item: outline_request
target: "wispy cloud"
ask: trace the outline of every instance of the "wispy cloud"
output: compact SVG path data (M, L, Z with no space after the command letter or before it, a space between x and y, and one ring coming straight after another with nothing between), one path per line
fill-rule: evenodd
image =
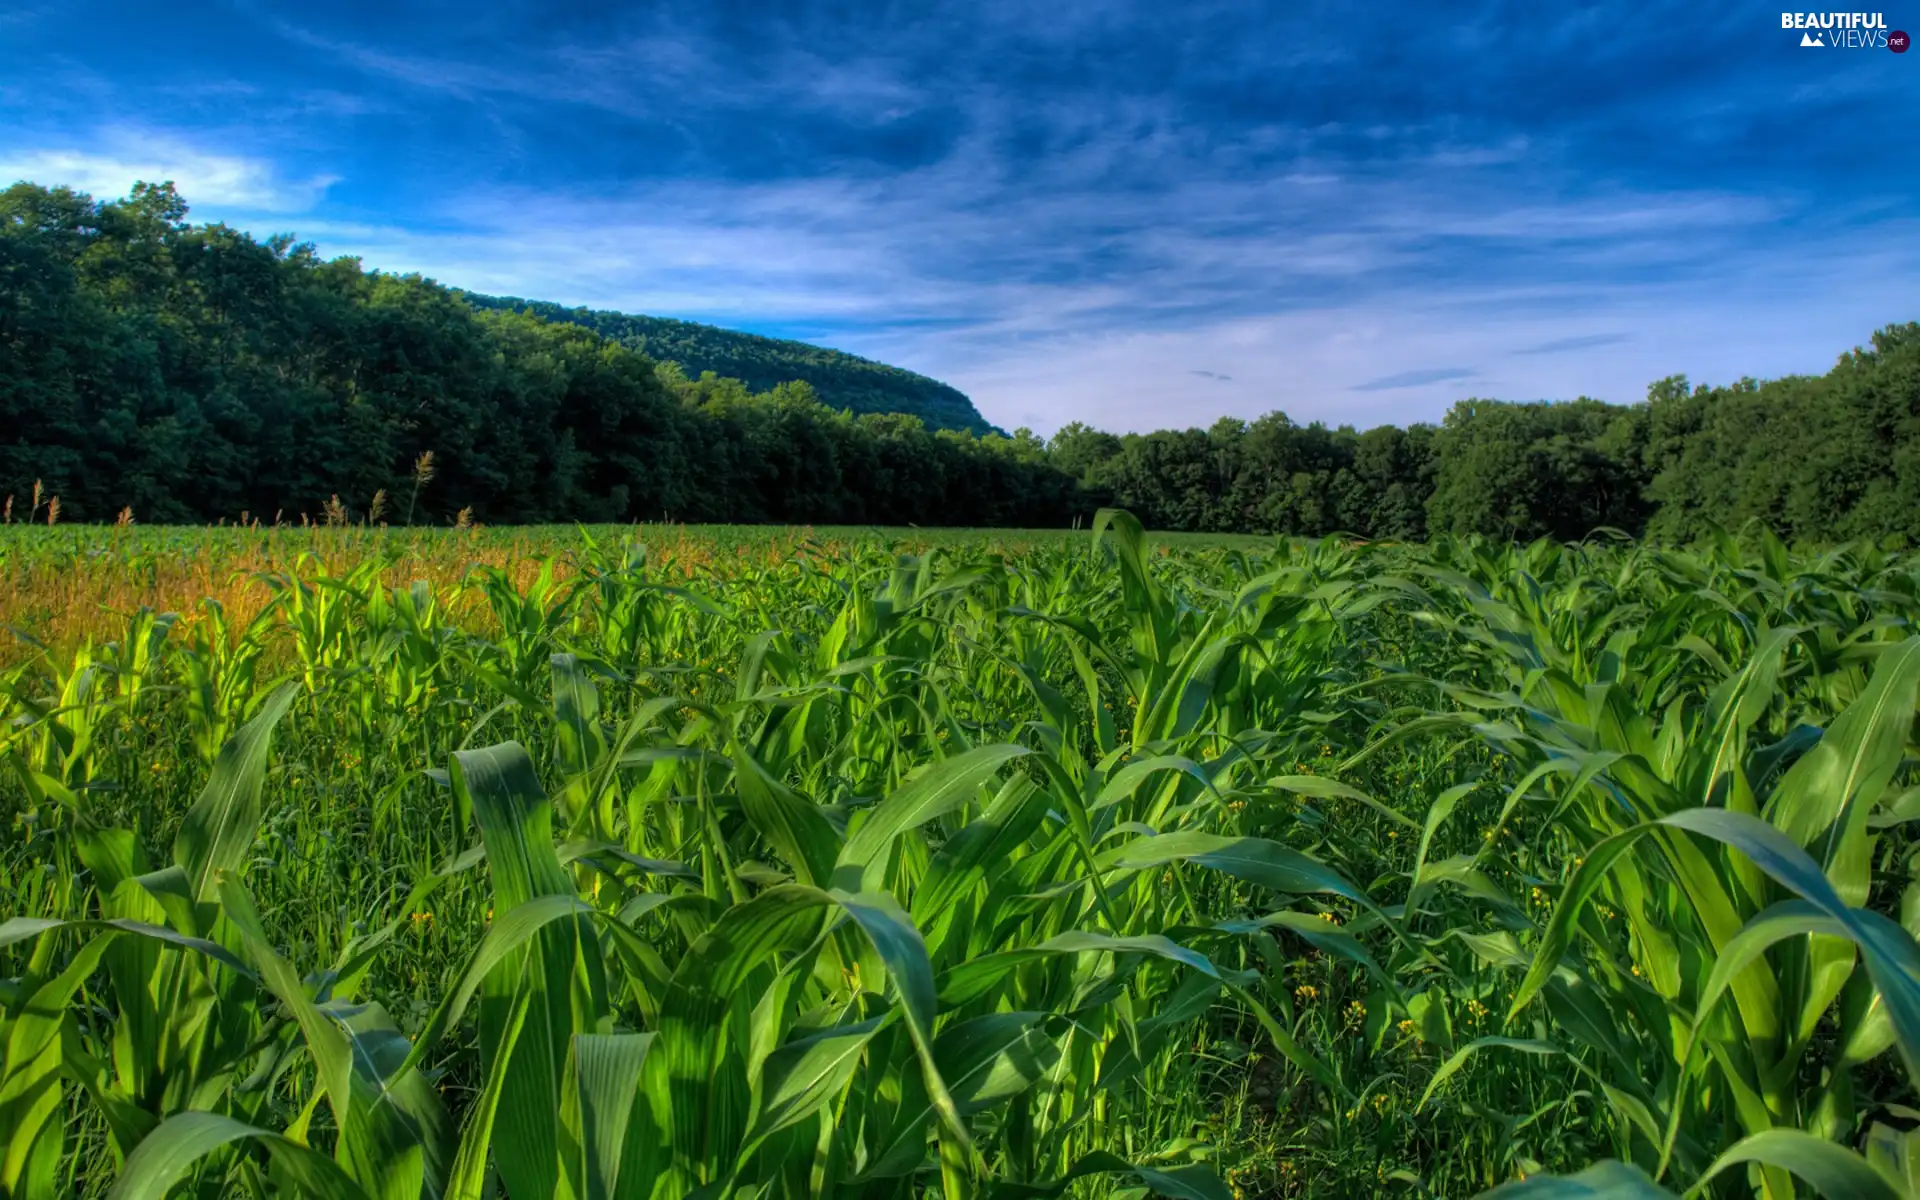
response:
M1351 391L1381 391L1411 388L1431 384L1473 378L1479 373L1471 368L1422 368L1381 377L1353 385Z
M1514 354L1523 356L1556 354L1620 344L1631 340L1631 335L1624 333L1602 333L1561 338L1516 350Z
M135 182L173 181L189 202L217 208L268 213L302 212L310 209L336 180L331 175L289 180L270 160L205 151L170 136L153 137L117 130L101 135L84 148L52 147L0 153L0 180L65 184L104 198L125 195Z
M56 13L56 6L51 4L22 4L0 13L0 28L23 27Z

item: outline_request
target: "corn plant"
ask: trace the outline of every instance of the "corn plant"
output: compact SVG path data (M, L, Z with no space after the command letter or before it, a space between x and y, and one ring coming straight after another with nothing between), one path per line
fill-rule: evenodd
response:
M114 602L18 631L0 677L0 1143L0 1194L700 1197L1330 1196L1360 1194L1913 1195L1920 892L1912 836L1920 578L1912 560L1861 546L1798 554L1757 528L1692 549L1457 540L1389 548L1278 539L1264 545L1158 547L1128 514L1110 511L1074 539L785 531L627 531L121 530L103 547L82 526L36 527L0 538L0 583L87 589Z

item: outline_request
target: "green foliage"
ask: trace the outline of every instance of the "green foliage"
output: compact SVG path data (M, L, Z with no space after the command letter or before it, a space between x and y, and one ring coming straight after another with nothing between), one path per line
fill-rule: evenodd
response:
M1319 535L1337 531L1387 540L1419 539L1426 530L1425 499L1431 489L1435 462L1431 427L1380 427L1358 435L1351 427L1297 426L1279 412L1250 423L1226 417L1207 430L1164 431L1115 438L1074 423L1061 431L1050 445L1051 458L1085 490L1138 513L1154 527L1188 531L1211 530Z
M1460 533L1483 532L1527 540L1542 536L1575 541L1603 527L1637 533L1645 524L1646 512L1638 456L1630 452L1635 411L1583 399L1565 404L1502 404L1468 400L1455 405L1435 437L1436 487L1427 504L1430 526L1435 532Z
M1896 538L1903 546L1920 543L1920 354L1920 324L1910 323L1876 331L1869 346L1844 354L1828 375L1686 390L1684 379L1669 381L1637 415L1645 425L1649 498L1658 505L1651 531L1667 538L1692 538L1759 519L1790 539Z

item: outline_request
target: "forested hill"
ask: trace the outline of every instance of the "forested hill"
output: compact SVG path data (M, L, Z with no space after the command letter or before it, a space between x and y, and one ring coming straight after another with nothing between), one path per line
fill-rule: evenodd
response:
M581 325L658 361L676 363L691 379L709 371L721 377L739 379L754 391L766 391L786 382L805 381L827 407L861 413L907 413L918 417L931 429L963 430L979 434L994 431L965 394L948 385L912 372L843 352L797 341L771 338L692 322L584 308L567 308L551 302L465 293L465 298L478 308L522 312L547 321Z

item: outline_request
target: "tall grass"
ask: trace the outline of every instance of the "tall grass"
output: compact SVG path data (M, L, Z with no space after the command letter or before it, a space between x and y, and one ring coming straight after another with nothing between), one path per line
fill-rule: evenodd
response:
M0 800L8 818L0 947L0 1194L588 1197L1507 1194L1911 1195L1920 1035L1920 895L1911 874L1920 577L1913 562L1861 548L1798 558L1767 537L1697 551L1445 542L1423 548L1289 542L1156 548L1124 512L1071 539L648 529L648 544L598 531L7 529L0 541L0 617L18 632L0 682Z

